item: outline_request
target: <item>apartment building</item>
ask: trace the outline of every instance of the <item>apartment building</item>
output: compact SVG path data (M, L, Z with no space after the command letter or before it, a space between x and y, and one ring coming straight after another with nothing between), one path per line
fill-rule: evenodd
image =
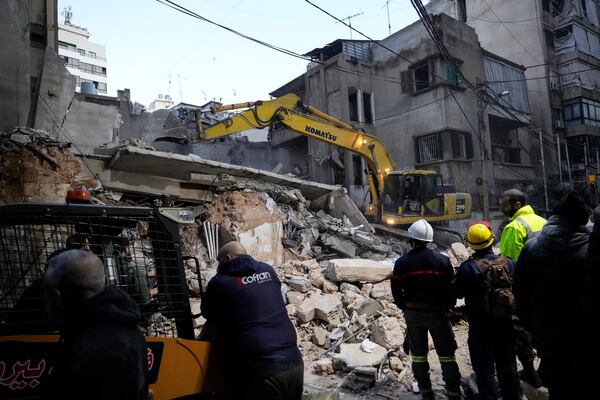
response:
M432 13L445 13L474 27L482 44L486 49L524 65L532 108L532 119L535 125L542 128L548 154L547 170L566 186L589 190L589 178L600 173L600 27L598 0L455 0L432 0L429 6Z
M445 45L467 79L472 82L511 80L511 85L501 91L495 85L480 85L477 93L467 89L452 66L442 55L420 21L416 22L380 41L382 46L370 41L348 40L341 39L305 54L316 60L307 66L307 72L272 92L273 97L294 91L305 102L335 117L377 136L383 141L398 169L423 169L436 170L443 176L448 190L473 193L476 209L481 209L486 195L490 204L497 204L497 194L519 181L532 186L536 180L534 142L524 129L529 123L530 104L522 66L481 47L474 28L441 13L433 18L435 26L441 34ZM345 186L356 203L361 207L368 199L367 177L364 172L365 163L357 154L285 131L271 132L273 146L286 146L295 157L302 157L307 161L310 179L328 183L337 183ZM514 116L509 117L480 99L486 96L501 96L506 107L514 111Z
M98 44L89 40L90 34L87 29L73 25L68 22L64 24L59 24L58 37L58 51L60 56L64 59L66 67L71 74L76 77L76 91L82 92L82 82L87 89L94 91L99 94L107 95L107 70L106 49L104 45Z

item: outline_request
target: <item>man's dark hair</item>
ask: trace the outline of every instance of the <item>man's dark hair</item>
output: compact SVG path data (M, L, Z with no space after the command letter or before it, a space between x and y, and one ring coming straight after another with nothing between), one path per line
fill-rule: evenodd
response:
M510 202L513 206L516 202L520 202L522 207L528 204L527 202L528 200L527 195L520 190L518 189L511 189L504 191L501 195L501 197L507 197Z
M578 193L573 191L569 191L556 202L553 208L553 214L567 218L580 225L585 225L587 222L590 215L591 209L586 203L584 198Z

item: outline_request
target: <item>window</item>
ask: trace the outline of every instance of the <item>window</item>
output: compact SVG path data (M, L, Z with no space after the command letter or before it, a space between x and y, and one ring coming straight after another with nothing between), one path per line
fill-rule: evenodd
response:
M79 68L80 66L79 60L74 58L68 57L63 57L67 66L70 67L75 68Z
M359 120L358 115L358 93L357 89L353 87L348 87L348 92L349 116L350 121L357 121Z
M364 118L364 122L369 123L371 123L373 119L372 106L371 101L372 103L372 95L371 93L363 92L363 104Z
M66 42L60 41L58 43L59 48L66 50L72 51L76 51L77 49L75 45Z
M97 89L98 91L106 93L107 91L107 87L106 83L100 82L98 82L97 87Z
M418 161L422 163L425 162L440 160L442 159L442 155L440 139L440 135L437 133L419 137L416 138L417 144L417 153L419 158Z
M567 121L580 120L581 118L581 109L580 100L577 100L574 102L563 105L564 120Z
M83 49L77 49L78 53L83 56L87 55L86 54L86 51Z
M451 132L451 138L453 158L458 159L469 159L473 157L472 150L472 144L470 135L460 132Z
M459 76L457 72L453 66L451 64L447 64L447 79L448 83L454 85L458 86L460 85L460 81Z
M353 173L353 184L356 185L363 185L363 175L362 160L360 156L354 154L352 155Z
M30 39L30 43L31 47L43 49L46 45L46 31L45 26L40 24L30 23L29 25Z
M415 67L414 71L415 91L423 90L431 87L430 71L429 66L429 62L425 62Z
M90 51L88 52L88 56L92 58L96 58L96 54L97 53Z

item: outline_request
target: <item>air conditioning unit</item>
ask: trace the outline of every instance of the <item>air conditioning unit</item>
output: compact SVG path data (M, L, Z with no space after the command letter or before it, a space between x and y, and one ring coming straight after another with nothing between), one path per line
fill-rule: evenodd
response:
M549 82L549 89L552 91L560 91L560 85L558 83L554 82L550 81L552 82Z
M563 129L567 128L567 125L565 121L559 120L555 120L554 123L554 127L556 128Z

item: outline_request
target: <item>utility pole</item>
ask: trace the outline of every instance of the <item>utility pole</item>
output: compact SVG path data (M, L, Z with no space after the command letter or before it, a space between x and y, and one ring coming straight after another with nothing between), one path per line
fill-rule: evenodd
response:
M560 188L562 189L563 180L562 179L562 164L561 153L560 138L559 134L556 134L557 151L557 155L559 174Z
M181 75L179 74L177 74L178 78L179 85L180 97L180 102L183 102L182 94L181 79Z
M548 214L549 210L548 192L547 187L547 180L545 167L544 146L543 144L542 129L538 127L538 131L540 143L541 162L543 177L544 192L545 200L546 214Z
M599 174L600 176L600 160L599 149L597 148L595 148L596 161L597 169L597 174Z
M568 144L566 140L565 139L564 145L565 143L566 158L568 173L569 180L571 187L571 191L573 187L573 185L571 170L570 159L569 155Z
M483 213L485 220L489 220L489 189L487 173L487 153L485 145L484 132L485 132L484 109L484 103L483 98L484 94L484 90L480 90L484 87L478 78L476 83L481 94L478 98L478 135L480 144L481 158L482 193Z

